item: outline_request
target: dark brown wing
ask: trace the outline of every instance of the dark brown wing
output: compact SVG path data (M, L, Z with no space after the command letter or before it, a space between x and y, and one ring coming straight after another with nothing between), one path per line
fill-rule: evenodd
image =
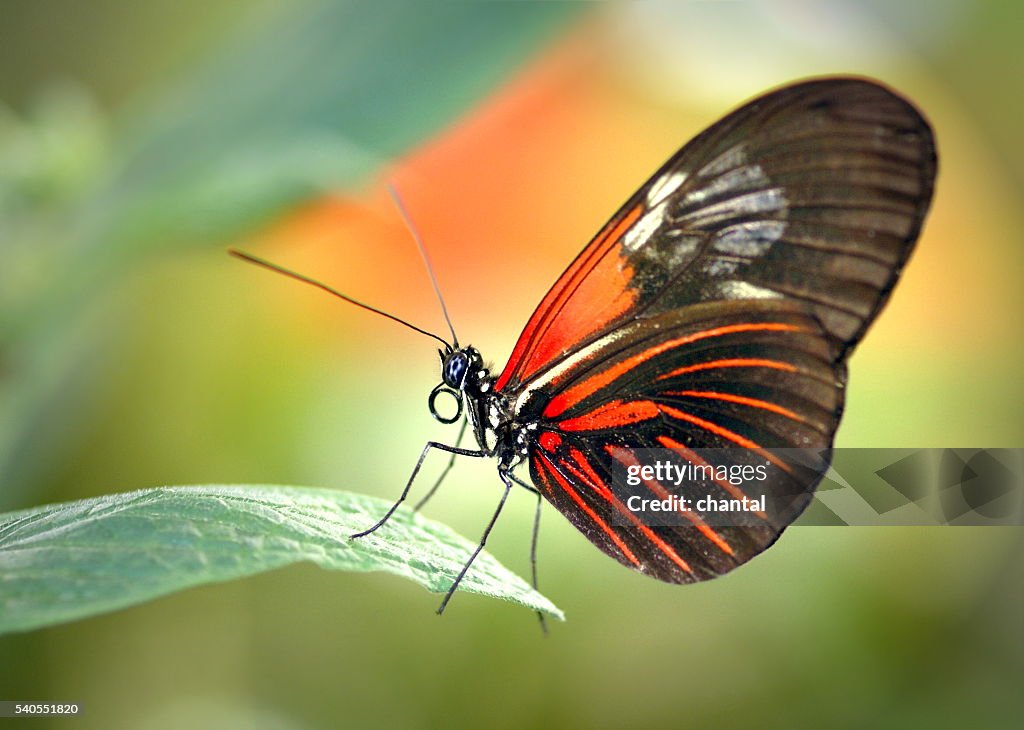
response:
M639 189L565 271L531 316L495 388L512 394L590 342L635 320L703 302L723 300L782 299L801 302L817 317L842 357L856 344L888 296L914 244L930 201L937 166L930 126L910 103L877 83L857 78L811 80L777 90L742 106L688 143Z

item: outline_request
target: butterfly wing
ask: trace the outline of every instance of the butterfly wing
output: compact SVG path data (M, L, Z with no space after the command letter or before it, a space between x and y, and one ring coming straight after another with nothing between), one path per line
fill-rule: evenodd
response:
M930 202L937 164L929 125L909 103L878 84L853 78L808 81L773 92L739 108L686 145L627 202L558 280L529 321L495 387L513 401L518 421L536 424L528 455L532 480L549 501L602 550L628 566L669 582L693 582L725 573L768 547L805 507L824 472L843 405L846 358L882 307L913 247ZM766 464L768 506L720 525L699 510L680 515L680 524L648 524L625 505L629 497L741 498L742 488L715 478L674 485L651 479L625 492L613 478L616 469L638 462L638 449L664 448L693 464L702 463L701 449L729 448L735 463ZM811 468L799 468L769 449L794 448L818 450L825 458Z
M910 103L876 83L858 79L822 79L797 84L767 94L734 111L688 143L630 198L560 277L532 315L494 387L512 393L580 348L630 321L707 300L788 299L803 302L820 321L842 355L854 346L886 300L916 240L931 198L937 163L930 126Z
M771 300L706 303L640 320L596 342L559 376L559 387L524 394L521 416L537 425L529 458L532 480L548 500L602 550L628 566L670 582L689 582L710 578L735 568L770 545L805 507L827 464L828 451L842 410L844 371L819 321L797 303ZM650 479L632 488L613 478L615 468L640 463L639 449L660 449L692 464L766 465L765 481L734 484L724 479L693 479L677 483ZM765 509L729 515L724 524L705 510L679 511L677 521L655 522L629 508L629 496L658 500L683 496L694 506L702 496L726 499L754 498L766 493ZM778 448L811 449L825 458L814 468L796 468Z

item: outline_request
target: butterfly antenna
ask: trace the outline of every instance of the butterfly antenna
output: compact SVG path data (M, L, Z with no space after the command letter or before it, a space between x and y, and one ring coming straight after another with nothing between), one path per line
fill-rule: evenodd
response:
M451 333L455 349L459 347L457 337L435 275L428 253L421 237L401 199L397 190L393 184L389 182L387 186L388 191L391 196L416 244L423 259L431 282L441 307L442 313Z
M443 343L446 349L452 348L444 339L437 335L414 325L396 316L361 302L340 292L326 284L273 263L238 249L228 248L229 254L244 261L251 263L316 287L362 309L375 313Z

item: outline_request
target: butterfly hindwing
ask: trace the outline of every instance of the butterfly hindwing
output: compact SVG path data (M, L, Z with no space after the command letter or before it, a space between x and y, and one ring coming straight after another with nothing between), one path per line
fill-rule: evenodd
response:
M537 440L529 459L532 478L544 496L596 545L626 565L671 582L689 582L713 577L736 567L768 547L805 506L824 469L795 470L771 449L794 448L828 451L842 409L843 373L835 364L836 353L817 320L789 301L766 301L700 305L638 321L573 359L573 365L558 375L556 386L529 396L521 403L521 415L538 423ZM670 524L648 523L626 507L630 495L654 500L683 495L694 503L701 496L742 499L745 487L716 479L693 480L677 485L653 480L630 488L612 478L615 467L635 463L638 449L668 449L690 463L704 463L709 448L728 455L732 461L767 465L767 479L759 488L768 492L767 509L738 516L719 526L712 515L695 510Z

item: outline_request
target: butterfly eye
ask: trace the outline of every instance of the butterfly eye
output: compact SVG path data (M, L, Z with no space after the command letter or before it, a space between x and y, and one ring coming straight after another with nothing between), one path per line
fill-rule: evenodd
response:
M443 363L442 372L442 377L446 385L457 390L461 390L463 386L469 366L469 358L465 353L460 351L453 354Z

